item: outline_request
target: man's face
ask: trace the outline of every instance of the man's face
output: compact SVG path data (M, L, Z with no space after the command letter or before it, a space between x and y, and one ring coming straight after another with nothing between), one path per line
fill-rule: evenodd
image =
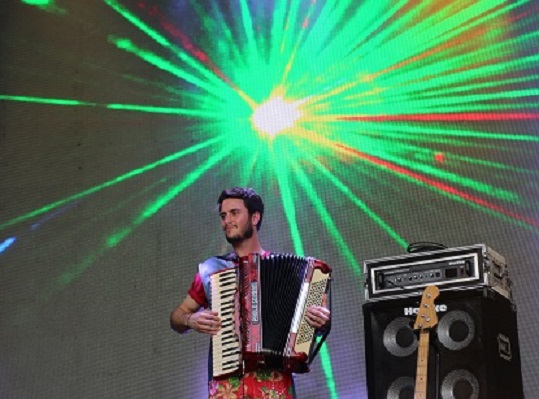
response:
M229 243L233 245L237 244L253 236L254 229L253 222L253 218L256 214L251 217L249 217L248 211L242 199L230 198L224 200L221 205L221 209L220 213L221 223L226 238Z

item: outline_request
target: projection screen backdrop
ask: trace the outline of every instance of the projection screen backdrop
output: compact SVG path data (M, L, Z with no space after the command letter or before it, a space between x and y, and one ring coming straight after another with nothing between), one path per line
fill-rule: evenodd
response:
M506 257L515 290L525 395L530 399L539 393L537 291L539 164L539 3L535 1L468 0L452 1L160 0L121 1L5 0L0 12L0 398L203 398L206 394L208 337L192 333L181 336L170 330L168 316L184 297L201 260L230 250L219 227L216 203L220 190L238 185L256 188L267 205L261 235L265 249L315 256L333 266L332 331L310 374L297 376L299 398L366 398L366 385L362 305L364 298L363 260L404 254L409 243L428 240L453 247L485 243Z

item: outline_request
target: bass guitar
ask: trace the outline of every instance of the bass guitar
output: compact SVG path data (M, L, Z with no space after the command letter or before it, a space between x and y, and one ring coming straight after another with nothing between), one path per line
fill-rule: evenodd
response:
M414 330L419 330L419 339L415 386L414 395L414 399L427 399L427 387L428 365L430 330L437 325L438 321L434 301L439 295L439 289L435 286L427 286L423 292L420 307L414 325Z

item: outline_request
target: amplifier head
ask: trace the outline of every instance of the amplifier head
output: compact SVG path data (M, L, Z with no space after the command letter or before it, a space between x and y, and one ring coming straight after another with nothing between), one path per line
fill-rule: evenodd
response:
M364 261L364 271L366 278L366 286L365 295L367 301L372 301L417 295L421 295L423 288L429 285L437 285L440 289L451 290L458 290L488 286L493 288L503 295L511 299L511 286L508 276L505 258L484 244L478 244L469 246L414 253L369 260Z

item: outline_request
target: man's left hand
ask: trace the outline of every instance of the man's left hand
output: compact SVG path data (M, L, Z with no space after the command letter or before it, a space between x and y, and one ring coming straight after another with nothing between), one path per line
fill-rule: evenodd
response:
M307 321L310 326L316 329L320 329L326 326L330 319L330 311L326 307L327 298L324 293L321 306L314 305L309 307L305 313L305 317Z

